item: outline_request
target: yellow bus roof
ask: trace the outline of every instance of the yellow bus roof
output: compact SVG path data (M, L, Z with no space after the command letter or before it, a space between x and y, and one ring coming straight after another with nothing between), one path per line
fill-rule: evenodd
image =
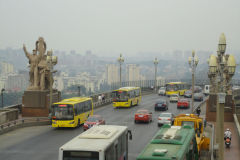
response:
M118 90L124 91L128 91L136 89L140 89L140 87L122 87L114 91L120 91Z
M92 100L92 98L86 97L73 97L71 98L62 100L62 101L54 103L55 104L75 104L81 102L87 101L88 100Z

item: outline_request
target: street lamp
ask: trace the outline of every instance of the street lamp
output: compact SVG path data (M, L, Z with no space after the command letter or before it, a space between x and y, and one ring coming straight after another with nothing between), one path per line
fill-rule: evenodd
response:
M154 61L153 60L155 67L155 84L154 82L155 86L155 92L157 92L157 66L159 62L156 57Z
M3 93L5 90L3 87L1 90L1 96L2 108L4 107L3 94Z
M194 104L194 90L195 80L194 76L197 65L199 61L199 60L197 56L195 56L195 52L193 49L192 53L192 57L189 57L188 62L192 72L192 112L193 114Z
M233 55L224 55L226 48L226 39L224 34L222 33L219 39L218 49L217 53L217 57L212 55L211 56L209 62L209 70L208 75L211 80L212 77L211 83L217 84L215 91L217 90L217 106L216 131L216 142L218 145L218 158L221 160L225 159L224 158L224 143L223 138L224 140L224 108L226 93L230 93L227 91L231 88L229 83L235 72L236 64L235 59Z
M53 78L52 74L56 72L56 71L53 70L53 66L57 64L57 58L56 56L52 56L52 51L53 50L47 52L47 63L50 70L49 76L50 82L50 87L49 85L50 89L49 87L50 91L50 101L49 103L50 109L51 111L52 101L52 90L53 82Z
M122 65L124 61L124 57L123 59L122 54L120 54L120 57L116 60L119 62L120 66L120 88L122 85L121 72L121 65Z

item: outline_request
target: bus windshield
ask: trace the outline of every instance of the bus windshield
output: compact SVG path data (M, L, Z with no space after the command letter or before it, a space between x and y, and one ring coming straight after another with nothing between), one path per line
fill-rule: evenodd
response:
M99 154L98 152L84 151L64 151L63 154L63 160L99 160Z
M166 86L166 91L177 91L178 90L178 86L175 84L170 84Z
M112 93L112 97L114 102L123 102L128 101L128 97L129 98L127 93L128 92L124 91L118 90L120 91L113 91Z
M73 106L68 104L55 104L53 107L52 113L52 117L53 117L57 120L71 120L75 119L72 117L74 117L73 112Z
M192 127L193 129L194 127L194 122L190 121L183 121L182 124L182 126L184 126L188 125Z

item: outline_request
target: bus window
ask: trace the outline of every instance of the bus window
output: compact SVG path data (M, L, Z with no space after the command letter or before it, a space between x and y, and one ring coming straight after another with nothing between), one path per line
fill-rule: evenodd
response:
M127 101L128 96L127 98L127 93L128 92L124 91L119 90L121 91L116 91L112 92L113 101L119 101L119 102L123 101ZM130 95L131 97L131 94Z
M56 118L56 120L73 120L74 115L73 112L73 106L68 104L56 104L58 105L54 105L53 108L53 116L57 117Z
M63 160L99 160L99 154L98 152L84 151L64 151L63 154Z

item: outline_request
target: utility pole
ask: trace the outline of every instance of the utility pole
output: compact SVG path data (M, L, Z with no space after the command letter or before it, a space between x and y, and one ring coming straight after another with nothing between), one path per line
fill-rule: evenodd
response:
M195 52L193 49L192 53L192 57L188 57L190 58L188 59L189 65L191 69L192 73L192 112L193 114L194 106L194 90L195 80L195 76L194 76L197 65L199 61L197 56L195 56Z
M159 62L156 57L155 60L152 62L154 62L155 70L155 78L154 87L155 85L154 89L155 87L155 93L157 93L157 66Z
M3 94L5 90L3 87L1 90L1 97L2 109L4 106L4 99L3 101L4 97Z
M122 76L121 78L122 73L121 72L122 72L121 65L122 65L124 61L124 57L123 59L122 54L120 54L120 58L119 56L118 61L120 66L120 87L122 87Z
M78 86L78 94L80 98L80 86Z

